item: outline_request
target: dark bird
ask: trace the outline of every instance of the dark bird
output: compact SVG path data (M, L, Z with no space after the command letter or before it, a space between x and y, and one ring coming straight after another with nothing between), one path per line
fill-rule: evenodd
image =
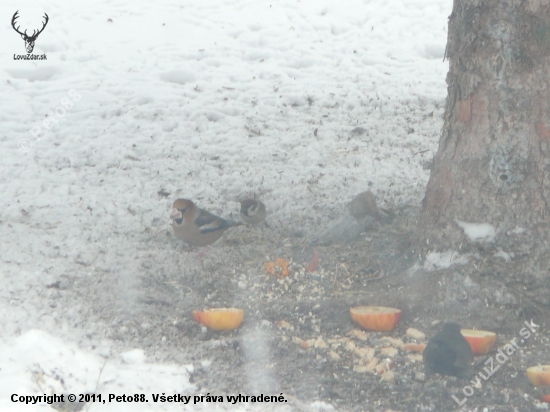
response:
M442 330L430 339L423 353L423 361L425 366L426 378L433 373L437 373L443 375L450 375L465 379L472 377L471 364L473 360L473 355L470 346L460 331L460 326L455 323L445 323Z

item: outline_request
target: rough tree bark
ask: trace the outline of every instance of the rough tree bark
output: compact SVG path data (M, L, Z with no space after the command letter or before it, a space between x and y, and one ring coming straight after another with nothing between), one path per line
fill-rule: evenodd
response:
M550 0L455 0L449 22L446 56L449 60L448 91L441 138L423 203L417 235L417 250L423 252L452 249L481 248L487 252L501 249L513 257L512 264L522 282L535 283L540 287L550 287L550 249L550 56ZM456 222L461 221L492 224L498 230L494 242L472 245Z

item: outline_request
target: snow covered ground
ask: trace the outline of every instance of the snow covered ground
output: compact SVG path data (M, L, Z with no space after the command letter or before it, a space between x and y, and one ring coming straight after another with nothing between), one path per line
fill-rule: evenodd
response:
M431 159L437 147L446 90L445 78L448 65L443 59L451 0L343 0L284 0L277 2L244 0L164 1L83 0L68 3L57 0L21 2L6 0L2 4L3 39L0 51L0 149L2 156L0 179L0 282L0 411L48 410L48 405L23 405L10 402L10 394L30 395L79 392L128 393L194 392L186 371L193 366L154 364L141 351L114 353L108 340L95 347L78 346L79 338L86 335L86 324L61 323L57 307L47 304L60 278L75 276L94 276L95 271L135 271L134 249L143 238L168 229L170 205L176 197L187 197L219 215L238 218L238 197L257 196L267 204L282 235L298 228L309 236L359 192L371 189L382 206L418 206L430 173L421 166ZM18 9L20 29L40 29L44 11L49 15L49 23L36 41L34 53L48 55L45 61L13 60L13 54L25 54L24 42L9 24ZM214 409L207 405L182 409L181 405L92 404L89 411ZM243 410L244 406L221 405L219 410ZM166 198L157 194L162 188L171 194Z

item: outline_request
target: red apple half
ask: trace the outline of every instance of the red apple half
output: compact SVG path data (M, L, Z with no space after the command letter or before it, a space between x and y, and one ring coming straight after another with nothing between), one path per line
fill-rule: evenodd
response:
M398 323L401 313L400 309L386 307L372 306L358 306L356 307L350 308L350 314L353 321L362 328L373 331L392 331Z
M493 347L496 340L496 335L494 332L479 330L465 329L461 329L461 333L468 342L471 348L474 355L480 355L488 353Z
M209 309L205 309L201 311L196 310L192 312L193 319L197 322L200 323L213 330L219 331L226 330L232 330L238 328L242 322L244 316L244 312L242 309L232 308L213 308Z
M526 370L527 377L534 386L550 386L550 365L541 365L537 366L531 367Z

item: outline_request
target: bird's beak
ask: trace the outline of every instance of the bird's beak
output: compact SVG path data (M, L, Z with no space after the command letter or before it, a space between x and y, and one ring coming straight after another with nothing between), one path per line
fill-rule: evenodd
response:
M170 217L172 220L181 219L182 219L182 214L177 208L173 208L171 212Z

